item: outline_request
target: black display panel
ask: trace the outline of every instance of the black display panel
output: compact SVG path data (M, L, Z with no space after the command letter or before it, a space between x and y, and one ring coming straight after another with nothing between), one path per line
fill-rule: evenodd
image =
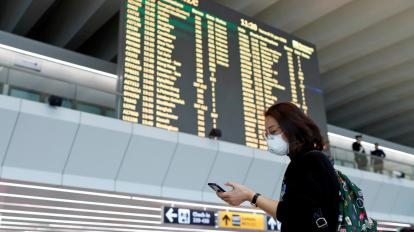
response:
M121 13L121 32L119 65L120 87L122 94L119 107L120 117L123 120L161 128L193 134L205 137L213 127L222 130L222 140L245 145L255 148L267 149L265 140L261 136L264 126L263 111L276 102L290 101L302 108L319 126L324 134L326 133L326 118L322 95L316 51L314 45L208 0L128 0L123 2Z

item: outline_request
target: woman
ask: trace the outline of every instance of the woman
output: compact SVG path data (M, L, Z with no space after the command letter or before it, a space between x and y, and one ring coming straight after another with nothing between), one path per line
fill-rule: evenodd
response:
M264 134L270 152L282 156L287 155L291 159L284 176L280 202L261 195L238 183L228 182L224 184L234 189L217 195L231 205L237 206L248 200L253 204L279 220L282 224L281 232L323 231L332 232L337 230L339 210L339 186L337 177L334 169L328 158L321 151L323 147L323 138L314 122L292 103L276 103L265 112L265 130ZM268 178L272 178L271 173Z

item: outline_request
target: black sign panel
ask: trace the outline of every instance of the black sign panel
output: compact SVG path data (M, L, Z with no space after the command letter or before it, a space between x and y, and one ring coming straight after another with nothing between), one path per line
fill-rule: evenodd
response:
M124 120L174 131L178 131L206 137L213 128L219 128L223 134L220 139L256 148L267 149L267 145L261 134L264 128L263 110L277 102L291 102L297 105L318 124L322 131L326 133L326 119L315 46L294 36L222 6L209 0L126 0L121 8L121 17L122 21L119 60L120 91L123 95L119 101L120 117Z
M215 226L215 215L213 211L203 211L184 208L179 208L165 207L164 210L164 223L169 224L191 225L214 226Z
M266 216L266 220L267 228L268 231L280 231L281 229L281 223L272 217L270 216Z

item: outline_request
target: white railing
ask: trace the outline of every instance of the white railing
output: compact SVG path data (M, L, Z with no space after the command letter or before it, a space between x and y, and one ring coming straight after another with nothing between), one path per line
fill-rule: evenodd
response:
M368 154L360 153L342 148L333 146L331 146L329 154L334 161L335 165L343 166L358 169L365 171L374 172L385 175L398 178L403 178L407 179L414 180L414 166L401 162L386 159L375 156Z

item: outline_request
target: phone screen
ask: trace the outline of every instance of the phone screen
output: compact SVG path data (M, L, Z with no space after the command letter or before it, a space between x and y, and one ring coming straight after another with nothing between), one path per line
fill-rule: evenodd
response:
M215 183L208 183L208 184L214 191L219 192L226 192L224 189L217 184Z

